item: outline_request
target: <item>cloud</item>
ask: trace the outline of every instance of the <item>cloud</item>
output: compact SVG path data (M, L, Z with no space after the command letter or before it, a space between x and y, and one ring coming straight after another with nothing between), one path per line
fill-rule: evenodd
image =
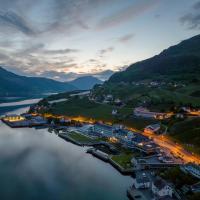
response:
M188 29L200 29L200 14L194 14L190 13L185 15L180 18L180 21L183 25L187 25Z
M197 2L193 5L193 7L194 9L199 10L200 8L200 1L199 1Z
M114 47L108 47L108 48L100 50L99 54L100 52L100 55L105 55L103 54L109 53L113 51L114 51Z
M158 4L159 1L157 0L150 0L146 1L142 0L138 2L140 3L132 3L132 5L126 7L117 12L113 13L113 14L103 18L103 19L98 23L96 28L99 30L101 30L113 27L114 26L116 26L128 21L133 20L133 19L147 11L153 7Z
M4 61L9 59L9 56L5 54L1 53L0 54L0 61Z
M79 52L81 50L76 49L72 49L68 48L66 49L52 50L44 50L43 53L46 54L66 54Z
M134 35L135 34L131 33L129 34L128 34L118 38L118 41L122 43L125 43L133 39Z
M89 73L78 73L68 72L70 73L63 72L59 72L52 70L50 71L45 71L38 76L42 77L46 77L60 81L67 82L67 81L71 81L77 78L85 76L93 76L103 81L107 80L114 72L111 70L107 70L100 72L94 73L96 72L92 73L93 72Z
M27 35L34 35L35 33L35 31L31 28L23 17L19 15L14 12L10 11L4 13L0 13L0 24L3 25L13 28Z
M180 17L179 21L180 19L181 24L186 25L188 29L200 29L200 1L196 3L195 3L192 8L191 12L190 12L186 14L181 17Z

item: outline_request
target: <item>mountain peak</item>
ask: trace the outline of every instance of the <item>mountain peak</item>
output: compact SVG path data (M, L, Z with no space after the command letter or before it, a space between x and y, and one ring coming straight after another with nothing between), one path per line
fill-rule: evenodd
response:
M69 83L74 86L82 90L85 90L92 89L94 85L98 84L102 84L103 82L97 78L92 76L82 76L84 77L80 77L70 82Z

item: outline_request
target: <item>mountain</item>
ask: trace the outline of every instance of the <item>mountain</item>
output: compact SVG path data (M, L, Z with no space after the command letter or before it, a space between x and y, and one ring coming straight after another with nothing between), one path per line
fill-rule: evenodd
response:
M162 110L167 110L172 107L179 105L187 105L191 104L195 106L200 106L200 91L199 87L200 83L200 35L197 35L163 51L160 54L148 59L132 64L124 71L118 72L112 75L109 80L104 83L102 87L94 87L92 91L93 98L99 99L103 99L105 95L112 94L115 98L119 98L125 101L128 105L132 107L140 105L148 107L151 109Z
M93 76L99 79L104 81L109 79L111 76L112 75L114 74L114 71L110 70L106 70L95 74L93 74Z
M49 70L51 71L45 71L39 75L41 76L39 77L46 77L51 79L55 79L55 76L57 81L67 82L71 81L80 77L88 76L92 76L95 77L100 80L104 81L109 79L110 77L110 76L115 72L111 70L107 70L95 73L89 73L83 74L71 72L68 73L64 72L60 72L53 70Z
M67 83L60 82L45 78L32 77L20 76L8 71L1 67L0 68L0 96L25 96L36 95L46 93L60 92L76 90L77 88L74 86Z
M69 83L75 87L81 90L88 90L93 88L94 86L94 85L98 84L102 84L104 82L92 76L83 76L85 77L80 77L70 82L67 83Z
M193 37L167 49L160 53L160 54L148 59L131 65L126 70L122 72L116 73L109 79L109 82L117 82L121 81L126 82L138 81L146 79L150 79L163 80L163 78L174 80L186 80L193 78L199 79L200 69L200 35L196 35L198 36Z

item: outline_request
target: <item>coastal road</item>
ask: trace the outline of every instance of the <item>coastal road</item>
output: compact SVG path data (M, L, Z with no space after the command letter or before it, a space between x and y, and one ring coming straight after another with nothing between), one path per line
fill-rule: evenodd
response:
M163 148L166 149L174 155L174 156L179 157L185 162L183 163L193 162L197 164L200 164L200 157L191 153L186 150L180 145L174 142L168 137L165 135L161 135L149 134L143 133L143 134L152 138L156 144L157 144Z

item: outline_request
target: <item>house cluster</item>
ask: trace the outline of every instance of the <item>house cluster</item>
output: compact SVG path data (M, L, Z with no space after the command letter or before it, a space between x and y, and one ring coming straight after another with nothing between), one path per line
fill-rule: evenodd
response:
M158 147L152 140L145 136L139 133L130 131L124 128L123 126L119 125L113 125L113 126L101 123L97 123L92 126L94 127L90 128L90 130L91 133L97 135L95 136L101 137L112 138L113 141L117 141L121 143L123 146L127 148L139 150L141 152L148 154L153 154L157 152L157 149Z
M37 104L30 106L30 111L33 113L39 113L40 111L44 111L49 109L51 106L52 105L48 103L48 105L39 105Z
M132 82L132 85L139 86L145 86L150 88L161 87L167 87L167 86L176 88L185 87L186 85L181 83L175 82L169 82L154 80L150 81L148 81Z
M160 177L154 177L143 172L144 173L136 173L136 175L133 180L133 184L132 189L134 189L134 188L140 191L142 191L144 199L158 200L165 199L172 200L173 198L173 189L171 185Z
M123 104L122 100L118 99L120 98L116 98L111 94L106 94L108 95L104 95L103 98L102 103L109 104L111 103L117 106L122 106Z
M134 109L133 114L137 117L151 118L160 119L166 119L171 117L172 115L172 113L168 113L154 112L151 111L146 108L142 107L137 107L135 108Z

